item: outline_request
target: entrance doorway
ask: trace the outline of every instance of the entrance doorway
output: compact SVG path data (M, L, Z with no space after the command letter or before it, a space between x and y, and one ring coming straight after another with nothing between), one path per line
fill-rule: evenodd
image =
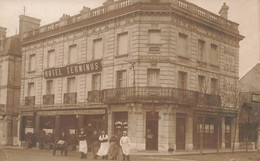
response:
M186 115L184 114L177 114L176 117L176 150L185 150L185 133Z
M158 112L146 112L146 136L145 134L146 138L146 150L158 150L158 119L159 115Z

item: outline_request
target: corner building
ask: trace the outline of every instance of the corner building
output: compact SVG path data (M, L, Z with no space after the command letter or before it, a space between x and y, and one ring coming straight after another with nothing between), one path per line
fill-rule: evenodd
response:
M38 28L24 34L22 45L22 55L21 110L21 139L30 132L37 134L41 129L56 136L62 129L68 129L71 135L75 135L80 127L86 127L89 131L105 129L110 136L112 132L121 134L123 130L127 130L134 150L151 150L166 151L170 148L181 150L189 150L198 149L200 145L200 133L204 132L203 143L204 148L216 148L218 129L220 134L219 145L223 148L229 148L234 130L232 126L235 114L231 104L220 111L221 121L217 121L217 112L222 102L219 89L224 90L224 84L236 85L238 80L239 41L243 39L238 30L238 24L227 19L227 6L223 6L220 12L221 16L217 15L184 0L125 0L121 1L107 1L100 7L95 9L83 8L77 16L63 15L58 21ZM205 125L201 123L204 117Z

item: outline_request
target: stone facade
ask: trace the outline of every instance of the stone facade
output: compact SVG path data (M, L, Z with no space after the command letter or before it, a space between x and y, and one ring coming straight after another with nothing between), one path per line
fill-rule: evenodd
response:
M156 1L142 0L126 0L106 3L101 7L90 10L85 8L80 14L73 16L65 15L58 21L23 34L22 51L22 75L20 101L22 111L21 118L38 116L34 126L30 127L33 134L41 130L52 129L50 133L56 133L63 128L61 124L46 128L41 127L41 118L51 116L57 120L60 116L65 118L69 115L80 121L73 128L77 133L77 128L96 124L93 118L97 116L96 109L105 109L106 113L100 113L106 125L101 127L106 128L109 135L117 130L116 122L122 120L127 123L128 134L131 138L133 150L153 150L166 151L170 148L190 150L194 149L194 138L197 134L197 123L203 112L215 117L214 111L218 105L206 105L202 107L195 103L186 103L191 101L193 96L196 100L199 92L213 98L213 91L219 89L223 90L228 81L230 86L237 85L238 76L239 42L243 38L238 31L238 24L196 6L190 2L175 0L160 0ZM94 61L101 61L103 71L84 74L77 74L78 69L75 64L90 63ZM57 77L50 79L44 78L44 72L54 67ZM67 76L58 76L62 66L74 73ZM50 89L53 101L49 104L44 103ZM201 85L198 81L198 76L202 76L206 91L201 90ZM207 124L214 134L216 131L216 124ZM152 131L153 138L149 142L147 137L148 129ZM224 112L223 118L235 116L232 112L228 114ZM184 143L177 143L177 139L183 135ZM66 102L69 93L73 93L70 97L74 102ZM181 97L174 102L173 96L174 93ZM80 110L94 110L83 115ZM50 53L54 51L54 56L49 60ZM88 119L92 119L91 124L86 124ZM180 129L184 134L178 133L176 129ZM50 88L48 80L53 82ZM51 60L54 65L49 67ZM33 67L32 59L36 62ZM119 113L125 117L121 119ZM179 118L182 123L177 124ZM20 133L25 133L25 128ZM72 89L70 83L74 84ZM179 99L184 101L179 103ZM212 143L214 148L216 143ZM153 124L156 128L152 129Z

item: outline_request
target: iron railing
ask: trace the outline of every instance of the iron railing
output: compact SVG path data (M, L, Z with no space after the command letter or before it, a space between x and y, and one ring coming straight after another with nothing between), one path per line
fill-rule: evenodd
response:
M53 105L54 104L54 100L55 96L54 94L51 94L47 95L43 95L43 105Z
M76 104L77 102L77 93L64 93L64 104Z
M159 87L125 87L127 88L122 88L106 89L98 91L89 91L88 94L88 100L89 102L98 103L119 103L136 102L167 103L171 103L191 105L212 106L220 106L220 96L211 94L206 94L195 91L188 90L175 88Z

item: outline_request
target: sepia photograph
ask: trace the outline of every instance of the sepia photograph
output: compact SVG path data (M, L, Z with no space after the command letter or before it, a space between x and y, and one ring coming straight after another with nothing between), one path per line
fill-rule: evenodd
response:
M76 161L87 160L91 161L104 160L135 161L260 161L260 0L73 0L0 0L0 161Z

